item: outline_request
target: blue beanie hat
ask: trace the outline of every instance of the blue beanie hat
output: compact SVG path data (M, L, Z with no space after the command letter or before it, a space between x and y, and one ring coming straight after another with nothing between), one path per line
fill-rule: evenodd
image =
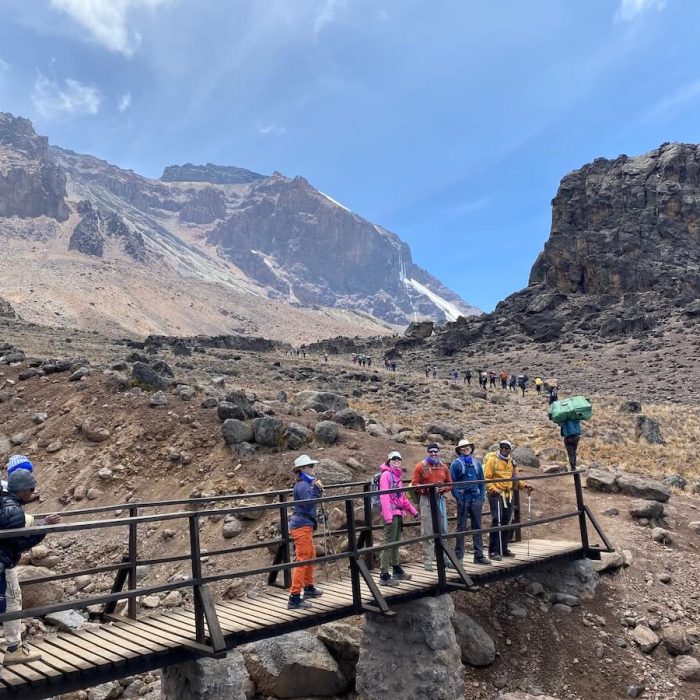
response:
M15 470L8 478L8 484L7 489L9 493L16 494L26 490L35 489L36 487L36 479L32 473L22 468Z
M25 455L12 455L8 461L6 467L8 476L18 469L23 469L33 473L33 466L31 461Z

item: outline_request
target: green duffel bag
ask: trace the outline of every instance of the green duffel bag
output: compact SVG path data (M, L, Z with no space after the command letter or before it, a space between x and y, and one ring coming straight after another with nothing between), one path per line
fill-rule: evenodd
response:
M567 420L586 420L591 418L592 414L592 407L589 401L583 396L575 396L566 399L555 401L549 408L548 417L555 423L560 424Z

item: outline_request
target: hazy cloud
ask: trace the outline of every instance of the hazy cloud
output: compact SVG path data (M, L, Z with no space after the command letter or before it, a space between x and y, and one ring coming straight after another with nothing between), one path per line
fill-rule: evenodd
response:
M5 61L1 58L0 59L0 74L7 72L10 68L10 65Z
M655 10L659 11L664 9L666 5L666 0L621 0L619 7L614 16L614 21L630 22L647 10Z
M50 0L51 6L66 13L91 33L96 40L110 50L131 57L140 44L141 36L138 32L128 26L128 14L134 10L149 10L153 11L160 6L171 2L173 0Z
M121 96L118 101L118 110L122 113L129 109L131 105L132 99L131 93L129 92Z
M99 112L101 97L98 91L95 87L85 85L74 79L66 79L62 85L58 82L54 81L39 73L35 82L32 94L32 100L38 112L44 116L58 116L66 114L89 114L93 115Z
M318 35L329 25L336 21L341 13L345 11L346 7L346 0L324 0L315 18L314 22L313 31L314 35Z
M660 100L647 111L642 117L642 121L650 121L660 117L681 107L685 104L694 100L700 96L700 79L683 86L671 94Z
M285 126L272 123L272 124L263 125L259 124L257 126L258 133L263 136L280 136L286 134L287 130Z

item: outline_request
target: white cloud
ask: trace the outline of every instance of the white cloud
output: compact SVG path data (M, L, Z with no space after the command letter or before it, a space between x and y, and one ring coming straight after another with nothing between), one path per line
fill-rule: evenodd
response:
M65 114L97 114L100 108L101 96L95 87L85 85L74 79L66 79L62 85L58 82L54 81L39 73L35 82L32 94L32 100L36 108L41 115L49 117Z
M130 108L132 100L131 92L127 92L119 98L118 103L118 110L122 113L126 111Z
M390 16L389 12L384 9L377 9L375 14L376 18L380 22L386 23L390 21Z
M315 17L313 29L314 35L318 35L329 25L337 21L339 16L346 8L346 0L323 0L321 7Z
M661 117L681 107L685 104L694 100L700 97L700 79L683 86L671 94L660 100L647 111L642 117L642 121L650 121Z
M263 136L280 136L286 134L287 130L285 126L272 123L265 125L258 124L257 127L258 133Z
M173 0L50 0L51 5L57 10L65 12L79 24L90 32L96 40L110 50L131 57L140 44L141 35L135 30L128 27L128 14L135 10L148 10L152 11Z
M0 74L7 72L10 70L10 65L5 61L1 58L0 59Z
M615 21L631 22L644 12L648 10L655 10L660 11L664 9L666 5L666 0L621 0L620 5L614 16Z

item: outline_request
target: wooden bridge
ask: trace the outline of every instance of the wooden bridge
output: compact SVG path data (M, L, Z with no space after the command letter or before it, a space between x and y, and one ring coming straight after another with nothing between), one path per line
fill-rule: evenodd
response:
M0 615L1 621L99 605L103 606L102 622L77 631L47 635L30 645L42 654L42 661L5 667L0 674L0 698L31 700L44 698L206 656L221 657L237 645L294 631L369 611L390 616L395 603L457 590L477 592L483 584L511 578L532 570L579 558L600 558L600 552L613 549L583 498L579 471L528 477L528 481L555 478L572 480L575 508L523 522L517 498L514 522L510 525L483 531L510 530L514 555L488 567L457 561L451 542L458 533L439 534L435 487L430 489L434 533L421 538L418 523L407 523L407 535L417 529L418 535L405 537L401 546L410 546L434 539L436 564L433 571L426 571L420 562L403 567L413 578L393 588L379 590L372 562L385 545L374 543L374 533L383 526L373 523L369 483L346 483L326 487L326 495L316 501L323 510L341 505L345 514L343 526L332 530L322 524L317 535L325 549L316 564L330 568L338 574L320 584L325 593L309 609L287 610L288 588L295 563L290 561L288 522L290 490L220 497L139 503L71 511L66 516L92 519L53 526L0 532L0 540L31 532L54 533L119 528L128 530L128 550L121 561L87 569L80 569L31 580L36 584L114 571L114 584L109 594L74 599L48 606ZM276 511L279 536L261 542L202 552L200 544L200 523L205 517ZM188 522L189 550L186 554L147 559L138 558L139 526L180 520ZM193 608L137 616L137 597L190 588L193 593ZM251 576L266 576L267 584L257 596L215 603L210 584ZM158 585L137 586L137 567L189 562L190 578ZM276 553L259 567L215 573L202 572L204 561L247 552L268 553L272 547ZM569 520L577 521L577 541L530 538L530 529ZM601 544L589 544L588 522L601 539ZM127 600L126 615L114 614L119 600ZM344 551L336 551L335 541L342 537L345 542ZM151 512L180 507L172 513ZM127 512L129 517L113 517L118 512ZM474 531L463 531L468 542ZM242 500L253 505L234 505Z

